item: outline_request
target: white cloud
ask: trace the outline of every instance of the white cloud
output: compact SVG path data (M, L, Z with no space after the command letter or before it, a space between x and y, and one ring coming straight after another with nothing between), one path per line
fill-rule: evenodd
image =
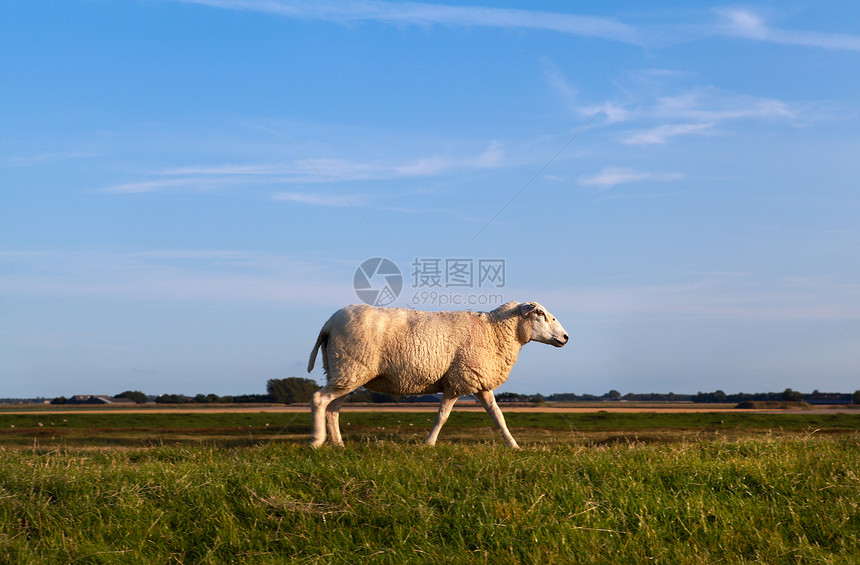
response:
M714 127L714 123L690 123L686 124L665 124L648 129L630 132L621 140L627 144L665 144L670 138L682 135L697 134L702 134L706 133Z
M425 176L434 175L449 171L455 166L450 158L441 156L433 156L419 159L405 164L395 166L393 170L397 174L408 177L415 176Z
M596 104L582 104L577 88L571 85L560 69L545 56L542 60L544 68L544 75L549 85L557 94L570 112L579 116L590 117L600 112L605 123L609 124L625 121L632 118L632 113L622 104L609 100Z
M801 114L800 107L781 100L724 93L712 88L696 88L675 95L659 97L650 104L638 109L636 113L644 120L669 122L646 128L626 132L621 141L628 144L665 144L672 138L680 136L709 134L722 127L726 127L726 122L750 120L796 120Z
M601 125L608 126L623 123L632 125L643 124L641 128L623 132L621 142L629 144L664 144L678 136L712 133L730 121L757 120L780 120L797 122L804 112L803 106L774 98L748 96L724 91L711 87L696 87L680 90L673 94L658 96L649 95L661 79L675 79L686 74L663 69L647 71L632 75L635 85L647 82L647 87L642 89L620 87L625 96L624 100L606 100L596 103L589 103L567 79L558 67L548 59L543 58L545 80L558 95L567 109L578 117L593 116L599 112Z
M726 30L733 35L738 35L758 39L765 39L768 33L762 18L748 11L740 9L728 9L716 11L726 19Z
M748 10L742 9L724 9L716 11L723 19L716 27L717 31L727 35L779 44L840 50L860 51L860 36L847 34L794 30L784 30L768 26L762 17Z
M605 124L610 124L628 121L636 115L622 105L612 101L605 101L597 105L584 106L580 108L579 113L585 116L591 116L599 112L605 119Z
M275 201L293 202L320 206L347 207L360 202L356 196L350 196L348 201L343 197L339 195L333 195L315 194L299 192L277 192L270 197Z
M60 161L84 159L90 159L98 156L96 152L74 151L58 151L60 152L43 153L31 155L9 157L0 163L6 166L15 167L26 167L43 165Z
M761 15L744 8L727 8L715 10L721 20L704 26L691 26L687 24L652 26L633 26L612 18L535 10L409 2L358 1L336 2L319 2L295 0L173 0L178 2L202 5L215 8L256 12L297 19L328 21L345 24L372 21L395 26L429 26L436 25L558 32L577 36L599 38L634 45L663 45L667 43L692 41L709 36L737 37L786 45L843 50L860 51L860 36L850 34L782 29L770 26Z
M333 158L312 159L313 165L302 159L283 164L243 164L193 165L163 169L150 173L146 179L109 186L100 191L112 194L136 194L169 190L179 190L204 192L216 189L245 187L249 185L321 184L371 180L386 180L407 177L428 177L501 167L506 164L504 151L500 143L492 141L484 151L476 155L434 155L390 163ZM343 201L341 197L316 196L306 192L286 191L276 194L274 199L331 206Z
M800 111L792 105L778 99L747 96L724 93L712 88L696 88L676 95L659 97L650 113L659 118L696 120L700 122L714 122L738 119L794 119Z
M299 19L308 19L348 23L372 21L398 26L411 25L423 26L440 25L510 29L530 29L556 32L588 37L594 37L632 44L641 43L641 38L637 29L613 19L564 13L476 6L463 6L407 2L385 2L375 1L331 3L282 0L176 0L182 2L198 4L224 9L252 11Z
M293 165L262 165L256 164L252 165L248 164L244 165L226 164L225 165L203 166L188 166L163 170L161 174L169 176L204 175L222 176L237 175L249 175L253 176L264 175L283 175L296 173L296 167Z
M656 181L667 182L681 179L684 175L680 173L660 173L640 171L631 168L617 167L607 167L597 174L590 176L581 176L578 180L579 184L585 186L594 186L604 190L620 184L630 183L644 181Z
M392 167L393 172L400 176L430 176L457 171L474 170L499 167L504 164L504 152L499 143L494 141L482 154L471 157L430 156Z
M157 192L165 190L176 190L178 189L196 191L200 191L212 189L216 184L223 185L225 181L220 181L210 178L193 177L180 179L164 178L134 182L130 182L109 186L101 191L110 194L139 194L147 192Z
M549 84L562 98L566 103L572 107L578 93L577 89L571 85L561 70L545 56L542 60L544 68L544 76Z
M498 142L493 141L487 149L480 155L472 159L467 160L465 164L468 166L478 169L491 168L502 166L504 165L505 154Z

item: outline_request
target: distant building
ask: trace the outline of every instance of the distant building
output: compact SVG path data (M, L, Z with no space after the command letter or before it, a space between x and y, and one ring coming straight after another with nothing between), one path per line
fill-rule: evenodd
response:
M49 404L51 400L39 397L41 398L0 398L0 405L17 405L40 404Z
M851 394L837 393L825 393L816 391L811 394L805 395L803 400L810 404L826 405L845 404L851 404L853 400L853 396Z
M76 404L80 405L84 404L97 405L135 404L132 400L127 398L116 398L104 395L76 395L66 401L66 404Z

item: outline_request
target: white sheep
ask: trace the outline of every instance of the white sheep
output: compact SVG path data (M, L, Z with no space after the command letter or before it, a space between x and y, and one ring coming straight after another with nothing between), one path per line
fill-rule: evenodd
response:
M311 407L313 429L310 444L315 448L325 443L327 426L333 444L343 445L339 424L339 411L346 395L361 386L373 391L396 395L443 394L436 421L425 443L433 446L455 402L461 395L474 394L492 418L510 447L519 448L506 425L492 391L506 381L523 345L531 340L561 347L567 343L568 335L556 318L536 302L521 303L509 302L490 312L455 311L451 312L432 312L398 308L376 308L364 305L352 305L336 311L323 326L310 356L308 372L312 371L318 351L322 346L323 364L328 383L313 395Z

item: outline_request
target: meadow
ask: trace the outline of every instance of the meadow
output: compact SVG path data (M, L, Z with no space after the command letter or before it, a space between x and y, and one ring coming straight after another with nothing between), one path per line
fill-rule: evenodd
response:
M860 563L860 415L784 413L594 413L582 414L510 413L507 420L524 449L518 452L504 448L485 414L454 412L435 449L422 446L432 413L343 413L345 449L304 447L310 421L305 413L172 413L162 414L0 413L0 563L717 563Z

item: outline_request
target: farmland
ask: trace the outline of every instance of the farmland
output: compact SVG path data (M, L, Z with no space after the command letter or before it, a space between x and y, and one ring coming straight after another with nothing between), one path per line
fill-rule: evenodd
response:
M0 416L0 562L19 563L375 563L646 562L676 563L727 562L857 562L860 551L860 413L742 412L593 411L589 412L505 411L511 430L525 449L519 452L504 449L486 414L455 409L435 448L420 446L433 418L432 411L345 411L341 417L347 448L311 450L303 445L310 427L307 412L263 409L236 411L1 411Z

